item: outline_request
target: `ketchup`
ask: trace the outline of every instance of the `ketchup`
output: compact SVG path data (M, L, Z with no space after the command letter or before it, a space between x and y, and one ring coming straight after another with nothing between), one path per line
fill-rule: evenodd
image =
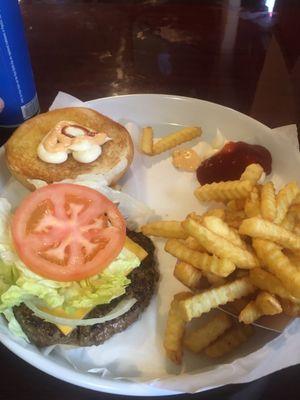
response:
M270 174L272 169L272 158L270 152L264 147L260 145L253 145L242 142L228 142L222 149L221 151L201 163L197 170L197 178L201 185L214 182L226 181L239 179L246 167L253 163L257 163L262 166L266 174Z

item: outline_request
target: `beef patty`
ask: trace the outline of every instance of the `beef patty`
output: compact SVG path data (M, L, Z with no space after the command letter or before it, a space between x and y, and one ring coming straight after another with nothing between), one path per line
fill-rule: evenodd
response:
M17 320L28 337L30 341L40 347L56 344L67 344L81 346L99 345L116 333L123 331L130 325L137 320L142 311L147 307L154 292L158 278L158 273L155 267L154 254L154 246L151 240L141 233L127 231L127 235L147 251L148 255L141 263L141 265L133 270L128 277L132 280L130 284L126 289L126 293L108 304L96 306L85 318L94 318L104 316L114 308L121 300L134 297L137 301L128 312L119 317L107 322L90 326L79 326L72 331L69 335L64 335L54 324L47 322L40 318L34 315L32 311L23 304L14 308L14 313Z

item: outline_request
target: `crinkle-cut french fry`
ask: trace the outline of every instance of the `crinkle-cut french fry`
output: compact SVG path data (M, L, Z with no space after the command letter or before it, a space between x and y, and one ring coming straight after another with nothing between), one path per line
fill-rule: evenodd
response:
M242 199L248 197L254 185L253 181L246 180L244 181L231 181L207 184L204 185L197 188L194 193L199 201L218 201L225 202L231 200L238 199Z
M195 353L199 353L213 342L227 330L231 327L232 323L228 315L224 313L220 312L203 326L193 331L187 332L184 338L183 345L190 350Z
M221 258L227 259L231 261L240 268L244 268L248 269L256 267L259 265L258 261L254 254L233 244L227 240L215 234L191 218L187 218L186 220L181 223L185 231L190 235L196 238L202 246L206 248L208 252L212 253Z
M175 266L174 272L174 276L182 283L186 286L191 289L196 289L200 288L201 284L202 274L200 270L187 263L183 262L177 262Z
M182 343L184 335L186 323L182 318L178 310L179 301L186 299L192 295L190 292L183 292L175 295L170 307L167 320L164 337L164 347L166 351L167 357L172 361L177 364L181 364L182 360Z
M294 204L296 205L291 205L288 211L288 215L290 212L295 218L295 220L298 224L300 221L300 204Z
M215 256L211 256L206 253L203 253L190 249L178 240L174 239L169 239L165 245L165 251L171 254L180 260L185 262L203 271L212 272L212 273L222 277L225 277L231 274L234 270L235 266L230 260L224 259L220 259Z
M194 237L190 236L188 236L183 242L187 247L193 250L199 251L202 252L206 252L205 248L202 246L200 244Z
M246 324L251 324L262 316L263 316L263 312L260 310L255 301L256 300L252 300L240 311L239 316L239 322Z
M300 304L293 303L291 300L285 299L282 298L280 301L283 311L284 314L288 316L293 318L298 317L300 317Z
M289 208L299 193L299 188L296 182L290 182L281 189L278 193L276 199L277 214L275 219L274 220L275 223L280 224L283 220Z
M210 285L211 285L215 287L223 285L226 283L226 279L212 273L205 271L203 271L203 274L206 278Z
M278 225L269 221L256 217L252 217L254 218L245 219L240 226L238 233L250 236L256 238L264 239L275 242L285 248L290 249L294 251L300 251L300 237Z
M280 226L289 231L294 231L297 221L297 216L292 212L288 211L285 217L280 225Z
M285 255L289 258L290 262L294 265L300 270L300 252L294 253L290 251L285 251Z
M285 256L280 247L276 244L272 242L266 240L260 239L253 239L253 246L259 258L269 271L273 273L282 283L285 288L296 298L300 298L300 270L296 266L292 264L287 256Z
M274 275L267 271L261 268L255 268L250 271L249 275L249 279L252 284L262 290L267 291L280 297L286 299L296 302L300 303L300 298L298 299L291 295L287 289L283 285L279 279Z
M144 235L151 236L155 236L167 238L171 238L184 239L188 236L183 229L180 221L154 221L156 222L151 222L141 227L141 230Z
M199 317L204 313L208 312L212 309L237 299L248 295L257 289L252 285L247 277L238 279L227 284L206 290L187 299L180 301L179 304L180 311L183 317L187 322L194 318Z
M226 219L225 218L225 210L221 208L214 208L216 209L211 209L207 211L203 214L202 213L202 218L206 217L207 216L214 216L220 218L222 220Z
M203 219L203 215L200 215L194 212L192 212L188 214L186 218L188 218L188 217L194 220L200 222L198 223L202 223Z
M232 228L231 228L221 219L217 217L213 216L208 216L203 219L203 225L212 232L226 239L232 243L233 244L242 248L246 248L246 245L243 241L237 231L236 231Z
M264 171L261 165L259 164L251 164L247 166L245 170L242 174L240 178L240 180L248 180L252 181L256 184L261 177Z
M294 199L292 203L292 205L300 205L300 193L298 193L298 194Z
M234 211L240 211L244 210L245 204L245 199L238 199L236 200L230 200L227 204L227 209Z
M241 326L234 327L229 330L223 335L217 339L214 343L205 349L205 353L208 357L215 358L221 357L238 347L245 342L254 334L254 328L250 325L245 326L241 325Z
M300 235L300 223L297 223L294 228L293 233L297 234L295 235Z
M153 131L152 127L147 127L143 128L140 140L140 146L142 153L149 155L152 155L153 153Z
M269 293L264 291L259 293L256 298L256 299L248 303L246 307L240 312L239 317L239 322L242 322L246 324L251 324L262 316L265 315L273 315L278 314L282 312L282 308L280 302L274 296Z
M180 130L176 132L170 134L162 138L155 143L154 142L153 149L153 154L155 154L156 155L173 148L185 142L190 141L195 138L201 136L202 132L201 128L199 127L188 127Z
M271 294L267 292L263 291L264 292L259 293L255 300L256 304L262 311L264 315L274 315L282 312L282 308L279 302L276 298L276 297Z
M231 228L238 229L243 220L246 216L245 212L243 211L234 211L226 209L225 214L225 220L224 220Z
M207 216L214 216L219 218L222 220L226 219L225 218L225 209L219 208L215 208L217 209L212 209L207 211L201 215L198 214L194 212L189 213L186 218L188 218L188 217L200 223L202 223L204 218Z
M245 201L245 205L244 209L246 216L250 217L259 216L261 211L260 206L260 194L259 190L257 186L254 186L249 196Z
M276 217L276 197L275 190L273 182L268 182L262 186L261 193L261 204L260 206L261 210L261 214L263 218L268 220L272 222Z

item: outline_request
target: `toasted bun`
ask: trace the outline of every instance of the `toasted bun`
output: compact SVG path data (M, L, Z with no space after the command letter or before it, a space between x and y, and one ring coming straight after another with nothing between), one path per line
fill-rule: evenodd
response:
M65 179L75 179L78 175L90 173L101 174L105 175L110 184L116 183L125 173L131 164L133 157L133 145L130 135L124 127L105 116L91 109L78 107L64 108L55 110L41 114L23 123L13 134L5 145L7 165L12 175L30 190L34 190L33 185L27 179L39 179L49 183L58 182ZM94 130L104 132L112 139L103 145L101 156L93 162L86 164L78 162L70 155L64 163L60 164L47 163L39 159L37 153L37 148L43 138L58 122L64 120L70 120Z

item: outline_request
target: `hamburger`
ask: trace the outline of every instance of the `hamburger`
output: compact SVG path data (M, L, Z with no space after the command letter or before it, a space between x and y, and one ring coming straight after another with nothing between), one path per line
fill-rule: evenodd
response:
M26 122L16 130L5 146L7 165L13 176L32 191L13 213L6 199L0 199L0 310L8 321L8 327L16 335L24 338L40 347L56 344L66 344L82 346L99 345L116 333L122 331L134 322L148 305L156 288L158 273L155 267L153 242L144 235L128 229L128 215L122 215L121 210L128 214L134 209L145 211L136 200L107 186L99 189L98 180L112 185L120 179L129 167L133 157L133 146L130 136L125 128L97 112L86 108L65 108L42 114ZM43 187L36 190L32 180L43 180Z
M6 161L11 174L26 187L31 190L35 189L30 179L41 180L49 184L67 179L74 179L83 174L95 174L104 176L109 185L113 185L126 173L133 159L133 145L130 135L123 126L94 110L81 107L69 107L55 110L38 115L22 124L9 139L5 146Z
M158 276L154 260L154 247L150 239L142 234L127 230L124 219L115 204L95 190L75 184L51 184L35 191L28 195L12 215L9 204L4 198L0 199L0 229L2 233L0 251L1 264L0 269L0 310L8 320L13 333L26 338L31 342L41 347L56 344L69 344L81 346L99 345L111 337L114 333L121 332L134 322L148 305L156 287Z

